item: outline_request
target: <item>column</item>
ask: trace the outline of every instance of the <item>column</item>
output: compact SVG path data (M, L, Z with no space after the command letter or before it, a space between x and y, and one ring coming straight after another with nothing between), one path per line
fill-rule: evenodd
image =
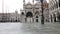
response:
M51 23L53 21L52 18L52 14L51 17Z
M27 22L27 18L25 18L25 22Z
M32 23L34 23L34 17L32 17Z
M57 15L53 14L54 22L56 22L56 16Z

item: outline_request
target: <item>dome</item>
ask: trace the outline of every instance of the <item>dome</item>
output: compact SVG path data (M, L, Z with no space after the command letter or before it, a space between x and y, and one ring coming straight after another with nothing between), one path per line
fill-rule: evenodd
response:
M30 1L29 3L28 1L27 5L31 5Z

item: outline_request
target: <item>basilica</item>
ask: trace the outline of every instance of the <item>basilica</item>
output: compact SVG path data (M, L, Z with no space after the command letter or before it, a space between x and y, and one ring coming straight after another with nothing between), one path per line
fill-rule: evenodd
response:
M33 0L32 1L32 3L28 2L27 4L25 0L23 0L23 9L19 11L21 11L21 15L20 16L21 20L20 21L24 23L26 22L29 23L40 23L41 21L42 10L41 9L41 2L36 2ZM49 21L49 8L48 10L49 6L49 5L46 0L44 0L43 3L43 11L44 19L45 23L47 21Z

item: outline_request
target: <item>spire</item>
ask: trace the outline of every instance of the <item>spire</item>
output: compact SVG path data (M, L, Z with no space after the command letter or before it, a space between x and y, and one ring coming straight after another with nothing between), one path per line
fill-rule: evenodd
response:
M16 8L15 13L18 14L18 10Z
M25 4L25 0L23 0L24 5Z
M33 3L34 5L34 0L32 1Z

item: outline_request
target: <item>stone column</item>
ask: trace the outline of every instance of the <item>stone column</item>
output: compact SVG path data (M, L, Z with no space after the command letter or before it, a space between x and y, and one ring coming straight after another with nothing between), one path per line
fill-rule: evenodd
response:
M32 18L33 20L33 24L34 22L34 18Z
M51 23L53 21L52 18L52 14L51 17Z
M54 22L56 22L56 15L54 13L53 16Z
M59 20L60 16L59 18L60 14L58 11L57 13L57 21L59 21Z
M25 22L27 22L27 18L25 18Z
M57 21L57 13L56 15L56 23Z

